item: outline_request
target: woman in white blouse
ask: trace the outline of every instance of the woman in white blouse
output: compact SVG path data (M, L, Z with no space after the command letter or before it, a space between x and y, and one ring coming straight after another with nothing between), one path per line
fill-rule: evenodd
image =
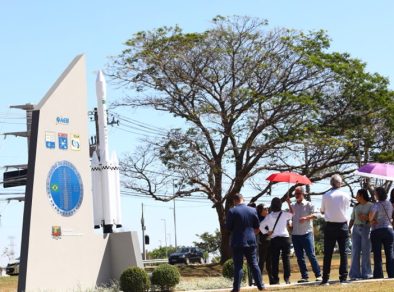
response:
M289 234L287 228L287 223L293 217L293 213L289 197L285 200L288 204L290 212L280 210L282 207L282 201L278 198L273 198L271 202L271 212L260 224L261 233L270 235L271 239L272 275L273 285L279 284L279 262L280 254L282 255L282 259L284 274L284 280L286 284L290 284L290 247L291 243Z

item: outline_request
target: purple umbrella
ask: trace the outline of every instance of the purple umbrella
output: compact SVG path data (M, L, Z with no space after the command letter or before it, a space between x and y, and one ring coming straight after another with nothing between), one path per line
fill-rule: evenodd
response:
M361 176L380 179L394 181L394 165L385 163L369 163L359 168L355 173L356 174Z

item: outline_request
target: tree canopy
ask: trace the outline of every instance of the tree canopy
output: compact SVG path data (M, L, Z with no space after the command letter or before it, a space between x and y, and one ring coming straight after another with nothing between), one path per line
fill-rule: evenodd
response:
M263 180L268 171L294 171L307 176L314 182L324 179L335 173L350 174L361 164L376 159L387 161L393 160L393 92L389 90L387 78L366 72L366 64L346 53L329 52L330 40L324 31L305 32L288 29L268 29L266 20L247 17L217 17L213 19L211 28L201 33L184 33L180 27L162 27L154 30L139 32L126 42L126 49L114 59L107 72L113 79L134 92L118 102L118 106L146 107L169 113L184 122L184 127L169 130L167 136L160 140L149 141L136 152L128 156L122 163L123 172L129 178L123 183L126 187L163 201L182 196L205 196L217 211L221 235L221 247L222 261L229 257L228 242L228 233L225 228L226 213L232 205L232 195L241 191L247 184L257 187L252 202L269 192L271 183L263 187L255 182ZM176 179L176 193L168 196L166 190Z

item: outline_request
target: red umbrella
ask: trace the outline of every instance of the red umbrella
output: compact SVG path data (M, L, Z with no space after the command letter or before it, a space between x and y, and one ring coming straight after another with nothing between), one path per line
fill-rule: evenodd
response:
M309 178L308 178L297 173L291 172L283 172L279 173L275 173L266 178L266 180L273 182L279 182L296 183L301 184L308 185L312 183Z

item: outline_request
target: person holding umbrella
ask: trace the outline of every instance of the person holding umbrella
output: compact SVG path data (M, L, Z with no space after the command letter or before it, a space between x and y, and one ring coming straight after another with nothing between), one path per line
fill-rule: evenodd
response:
M389 278L394 278L394 269L393 246L394 237L393 236L392 216L393 210L392 204L387 199L387 193L383 187L378 187L375 191L375 197L377 201L371 208L369 215L369 222L371 222L371 236L372 249L374 256L374 263L373 278L383 278L382 262L381 249L383 244L386 257L386 265L387 273Z
M289 234L287 228L287 224L288 220L292 219L293 215L292 207L291 206L288 194L285 199L288 204L290 212L282 211L282 203L281 199L276 197L271 200L271 211L260 224L260 231L264 234L268 234L271 238L270 250L271 252L272 274L272 285L279 284L279 263L280 253L282 256L283 267L284 273L284 279L286 284L290 284L290 277L291 273L290 266L290 246L291 244Z

